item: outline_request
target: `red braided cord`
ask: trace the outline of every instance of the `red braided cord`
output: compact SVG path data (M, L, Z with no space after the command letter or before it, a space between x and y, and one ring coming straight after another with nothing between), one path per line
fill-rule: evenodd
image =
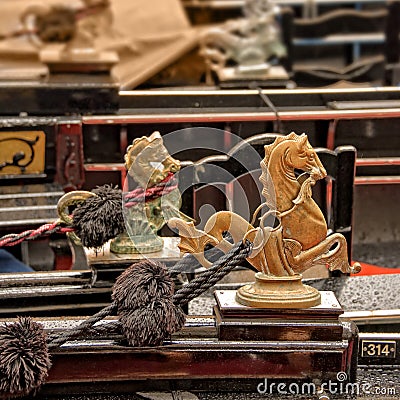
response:
M141 188L136 189L126 195L125 199L131 200L125 204L125 207L131 207L144 201L146 202L167 194L174 190L178 187L177 181L173 180L174 174L170 172L160 183L153 187L149 188L145 191ZM43 225L35 230L28 230L18 234L9 234L0 238L0 247L13 246L18 244L26 240L33 240L43 236L55 233L65 233L75 231L71 228L63 227L59 225L59 221L55 221L55 222Z
M155 189L162 188L175 176L172 172L169 172L165 178L156 185L152 187L148 188L147 188L145 192L144 189L140 187L137 188L125 195L126 200L127 199L134 198L142 195L146 195L146 196L154 191Z
M72 228L63 227L59 225L59 221L52 222L54 223L45 224L34 230L28 230L23 232L19 234L10 234L3 236L0 240L0 247L13 246L18 244L25 240L31 240L36 239L40 237L54 233L65 233L74 231Z
M160 183L153 187L148 188L145 190L142 188L138 188L132 191L125 195L125 200L129 200L125 205L125 207L129 208L142 202L146 202L150 201L167 194L171 192L176 189L178 185L177 181L172 178L174 178L174 174L170 172Z

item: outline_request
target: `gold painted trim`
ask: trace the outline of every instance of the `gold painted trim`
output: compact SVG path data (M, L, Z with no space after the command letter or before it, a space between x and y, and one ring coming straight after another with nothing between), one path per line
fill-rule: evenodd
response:
M43 131L15 131L17 132L2 131L0 134L0 176L11 175L43 174L45 168L45 152L46 136Z

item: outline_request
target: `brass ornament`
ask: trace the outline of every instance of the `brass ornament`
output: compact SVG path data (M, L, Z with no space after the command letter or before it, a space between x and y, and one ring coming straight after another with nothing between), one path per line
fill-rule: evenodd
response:
M180 168L180 163L169 155L159 132L154 132L151 136L135 139L125 155L125 160L128 173L136 184L134 190L123 194L121 199L125 222L126 230L110 241L110 250L115 253L122 254L154 253L162 250L164 245L163 239L157 235L157 231L162 228L168 219L175 217L179 217L188 222L193 222L193 220L180 212L181 198L176 179L174 175ZM62 196L58 203L58 212L61 222L71 226L73 221L67 211L68 207L84 202L90 197L98 195L92 192L82 191L73 191ZM76 245L81 245L80 239L73 233L67 233Z
M269 208L268 212L261 217L259 227L256 228L241 217L229 211L218 212L207 221L203 232L176 218L171 221L172 225L179 230L181 241L180 248L193 253L201 263L204 250L203 243L213 242L210 236L215 238L218 248L225 252L234 246L223 238L223 232L229 232L235 243L241 240L250 240L254 245L252 253L246 260L258 270L255 283L239 289L236 296L238 302L247 306L263 308L305 308L321 304L320 295L317 290L301 283L301 273L316 265L328 266L330 270L339 270L345 273L357 273L361 269L358 263L351 267L347 258L347 243L343 235L337 233L328 236L328 228L322 212L312 197L312 188L317 180L325 178L327 174L315 151L311 146L305 134L299 135L292 133L286 136L277 138L271 145L265 146L265 158L260 162L262 171L260 179L263 186L262 193L266 200L256 211L252 221L255 220L260 209L265 206ZM265 226L265 219L273 214L278 222L276 227ZM301 170L305 173L296 178L295 170Z
M191 220L178 211L181 205L181 197L174 174L180 170L180 162L172 157L164 145L163 140L159 132L155 132L151 135L135 139L128 148L124 158L127 171L129 176L136 185L135 190L124 194L123 209L127 231L111 241L110 250L115 253L150 253L161 251L164 244L162 238L157 235L157 231L162 228L168 219L175 217L182 217L187 221ZM145 198L145 193L157 187L161 189L158 197ZM134 192L141 199L136 202Z
M160 132L155 131L148 137L144 136L133 140L132 144L128 147L124 157L126 169L133 180L137 182L141 188L146 188L153 187L167 177L168 173L177 173L180 169L180 162L172 157L164 145Z
M60 198L57 204L57 210L59 218L59 221L64 223L70 227L73 223L73 219L71 215L67 211L69 206L75 206L86 201L88 198L96 196L96 194L88 191L81 190L79 191L74 191L67 193ZM67 235L72 242L77 245L81 246L81 241L79 237L73 232L68 232Z
M282 308L282 304L286 304L290 298L290 308L307 308L321 304L321 296L318 290L303 284L301 275L297 274L290 276L270 276L259 272L255 274L256 282L253 284L243 286L236 292L236 298L239 303L252 307L265 308Z

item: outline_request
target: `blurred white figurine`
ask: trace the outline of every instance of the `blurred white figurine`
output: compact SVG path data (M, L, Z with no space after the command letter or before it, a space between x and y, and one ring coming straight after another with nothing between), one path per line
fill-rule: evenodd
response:
M270 69L272 58L280 59L286 55L286 50L280 39L280 29L276 21L276 16L279 12L279 8L275 6L268 0L247 0L243 9L245 17L228 21L220 27L210 29L203 36L201 42L201 54L205 57L206 63L211 70L215 71L221 79L224 69L233 69L234 78L244 78L256 75L261 76Z

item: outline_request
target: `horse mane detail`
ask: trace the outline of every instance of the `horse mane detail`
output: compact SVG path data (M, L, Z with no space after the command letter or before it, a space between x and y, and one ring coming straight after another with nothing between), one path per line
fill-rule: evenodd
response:
M136 182L143 188L152 187L166 177L169 172L176 172L179 168L179 162L171 157L165 147L160 133L157 131L148 137L136 138L133 142L127 149L125 156L125 166L129 175ZM159 165L163 168L159 170L153 163ZM171 166L177 167L172 171Z
M161 137L160 133L157 131L152 133L149 137L143 136L139 138L134 139L131 145L128 146L127 151L124 157L126 170L127 168L128 172L132 165L143 150L153 142L158 141L162 138Z
M301 139L304 134L302 135L298 135L294 132L291 132L289 135L285 136L278 136L272 144L264 146L265 152L265 156L263 160L265 166L268 166L269 160L273 151L280 143L291 140L291 141L300 142Z

